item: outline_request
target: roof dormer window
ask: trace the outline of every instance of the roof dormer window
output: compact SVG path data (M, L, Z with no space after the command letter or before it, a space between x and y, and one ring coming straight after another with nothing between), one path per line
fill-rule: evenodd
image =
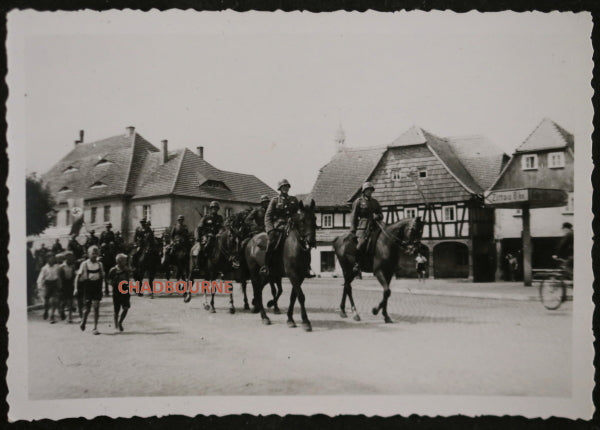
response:
M63 173L70 173L78 171L79 169L73 166L68 166L64 171L63 169Z
M201 187L205 187L216 188L220 189L229 190L229 189L224 182L215 180L206 180L200 184Z
M97 181L91 185L90 188L93 189L103 188L107 186L106 184L100 181Z
M107 165L112 164L112 162L104 158L101 158L96 164L96 166L103 166Z
M528 155L523 155L522 160L522 170L537 170L538 168L538 158L537 154L526 154Z
M57 192L62 193L67 193L72 191L69 187L65 186L63 187Z

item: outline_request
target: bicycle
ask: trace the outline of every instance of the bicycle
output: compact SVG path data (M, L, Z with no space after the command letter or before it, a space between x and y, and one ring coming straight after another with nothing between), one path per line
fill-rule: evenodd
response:
M541 280L539 291L541 301L544 307L550 310L555 310L559 308L563 302L567 301L567 288L573 288L573 282L571 277L569 276L570 272L564 268L567 262L567 260L555 257L555 260L562 264L563 268L550 271L546 274L545 278Z

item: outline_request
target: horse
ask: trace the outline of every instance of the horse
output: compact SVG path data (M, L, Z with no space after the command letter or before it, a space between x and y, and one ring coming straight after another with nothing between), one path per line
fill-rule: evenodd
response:
M137 264L133 264L133 256L135 252L135 247L130 256L130 264L133 269L133 275L134 281L140 285L140 289L145 274L147 274L149 283L152 288L156 273L160 265L161 255L156 243L151 243L146 241L139 252ZM143 296L143 292L138 292L138 296ZM153 292L151 292L149 297L153 298Z
M293 309L297 298L301 309L302 324L305 331L311 331L312 327L307 315L305 307L305 296L302 290L301 285L310 266L310 249L316 246L316 218L314 214L315 203L313 199L309 207L299 202L298 211L291 218L286 228L287 232L280 250L275 257L277 261L268 277L259 272L265 261L265 254L268 237L266 233L260 233L252 237L246 244L244 248L244 256L253 287L255 304L258 308L263 324L269 325L270 321L263 306L262 297L262 291L267 282L275 282L285 274L289 279L292 285L292 290L290 294L290 303L287 313L287 323L289 327L297 327L293 318Z
M383 298L379 305L371 310L373 315L377 315L380 309L386 323L393 323L392 319L387 314L387 303L391 294L390 281L398 266L399 254L401 250L410 254L415 252L419 246L423 228L423 223L420 217L401 220L393 224L387 225L379 225L380 232L374 245L374 254L372 258L372 267L366 267L364 271L372 272L376 277L383 288ZM344 278L344 286L340 310L340 316L346 319L345 306L346 297L349 298L352 311L357 322L361 318L356 310L352 294L351 281L358 275L353 271L356 259L356 244L355 237L351 232L334 238L333 245L334 251L342 269Z
M239 267L236 257L236 252L235 248L236 238L230 228L226 225L221 230L213 239L214 243L208 253L204 252L199 252L196 256L191 253L189 271L190 281L193 282L194 276L196 270L201 272L205 280L210 282L216 280L219 275L230 278L235 277L235 273ZM212 290L210 305L207 302L206 292L204 293L205 301L204 307L212 313L216 312L214 305L214 300L215 292ZM233 299L233 294L229 294L230 300L230 305L229 312L234 315L235 309ZM184 294L184 302L188 303L191 299L191 292L187 291Z
M189 258L190 250L188 244L181 240L177 240L172 243L170 252L167 257L166 248L170 245L166 242L163 248L163 259L162 266L164 270L166 279L169 280L171 275L172 268L175 268L174 277L177 281L181 280L186 281L189 276Z

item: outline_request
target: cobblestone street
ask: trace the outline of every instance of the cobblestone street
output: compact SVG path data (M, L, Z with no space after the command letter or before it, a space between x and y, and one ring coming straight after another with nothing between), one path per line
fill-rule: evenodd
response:
M83 334L79 328L77 317L71 326L62 320L53 326L42 319L42 310L29 312L29 390L31 399L143 396L323 394L420 394L569 396L571 392L571 363L572 301L555 311L547 311L539 301L418 294L425 287L412 281L394 281L388 309L395 324L384 324L381 315L373 316L369 310L381 300L381 291L374 280L355 281L354 296L362 321L353 321L347 304L348 319L340 319L341 280L335 279L306 281L304 286L308 314L313 326L312 333L286 327L286 314L275 315L269 310L272 326L262 326L259 316L242 310L243 302L239 286L235 285L234 298L238 313L229 315L227 296L215 297L216 315L203 310L203 298L196 295L188 305L178 296L132 297L132 307L124 325L124 333L115 332L112 322L112 298L103 298L98 337L91 334L91 323ZM284 281L284 292L279 303L283 313L288 308L290 285ZM300 322L299 308L296 303L295 321ZM266 300L271 296L267 287L262 295Z

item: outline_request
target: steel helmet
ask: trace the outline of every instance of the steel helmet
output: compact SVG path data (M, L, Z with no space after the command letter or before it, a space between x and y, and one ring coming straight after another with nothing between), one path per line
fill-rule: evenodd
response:
M91 234L95 234L95 230L90 230L89 234L90 233Z
M367 190L367 189L371 189L373 190L375 189L372 183L370 182L365 182L362 186L362 190L363 192Z
M220 206L218 202L216 201L212 201L210 204L210 208L217 207L215 208L220 208Z
M292 187L287 179L283 179L279 181L278 186L278 190L280 190L282 186L286 185Z
M266 201L270 201L269 197L267 195L263 195L260 197L260 201L262 202Z
M147 222L147 220L145 217L141 219L140 222L142 224L143 224Z
M183 215L179 215L177 218L177 220L184 220L184 216Z
M106 225L106 227L108 227L112 228L112 225L109 221Z

